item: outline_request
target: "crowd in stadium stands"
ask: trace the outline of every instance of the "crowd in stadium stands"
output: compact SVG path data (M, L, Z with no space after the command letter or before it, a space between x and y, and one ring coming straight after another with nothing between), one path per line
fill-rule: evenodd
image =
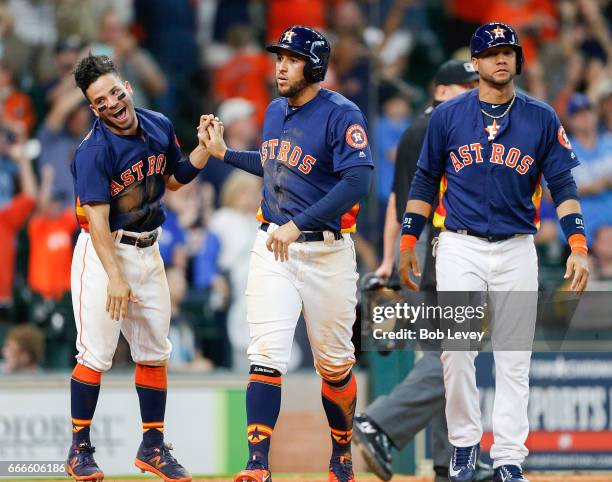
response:
M355 236L361 272L374 271L381 253L383 215L391 185L399 136L428 103L431 76L448 57L469 60L468 40L477 25L494 19L508 23L518 30L526 58L524 73L517 79L520 88L556 107L582 165L574 170L586 222L593 277L607 290L612 284L612 47L611 35L612 1L606 0L240 0L172 0L171 11L166 0L0 0L0 339L3 373L72 367L75 331L70 295L71 253L77 230L73 208L74 194L69 166L74 151L94 119L71 74L75 61L88 52L110 55L133 87L136 106L158 109L172 118L185 153L197 142L194 128L201 113L215 112L224 122L227 145L239 149L257 149L265 108L275 94L273 58L262 48L290 24L306 24L326 32L332 43L332 58L324 86L340 91L367 113L377 178L359 217L359 232ZM197 181L165 198L168 216L159 244L167 270L173 306L170 338L174 347L170 364L176 370L205 372L216 367L243 369L248 338L244 294L251 245L256 233L261 180L212 159ZM566 248L549 195L545 194L541 206L541 228L537 238L542 288L557 289L562 281ZM129 351L120 344L114 366L129 366Z

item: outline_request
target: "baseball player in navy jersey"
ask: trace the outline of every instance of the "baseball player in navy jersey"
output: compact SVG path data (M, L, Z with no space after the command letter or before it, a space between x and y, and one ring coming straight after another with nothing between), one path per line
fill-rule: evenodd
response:
M434 224L442 229L436 256L437 289L441 296L444 291L489 292L496 371L496 393L493 411L494 442L490 454L494 462L494 482L525 482L521 466L528 452L525 443L529 430L527 413L531 338L523 349L495 349L495 329L503 331L505 323L519 318L529 338L533 336L537 305L533 302L507 307L507 296L495 296L497 292L530 292L537 295L538 281L537 258L532 236L538 230L542 175L547 180L563 230L571 247L565 277L571 280L571 289L581 293L588 282L587 251L583 220L571 170L578 162L557 116L551 107L515 90L513 79L521 70L524 58L518 37L511 27L498 21L478 27L471 40L472 63L480 77L479 88L446 102L433 111L404 215L400 251L400 276L408 288L417 288L409 274L421 275L414 247L432 208L433 199L439 190L439 203L434 214ZM477 352L444 350L441 356L444 373L447 425L453 452L449 468L449 480L457 482L473 481L482 428L474 362Z
M170 319L170 296L157 240L165 215L161 200L166 188L176 190L192 180L209 159L206 150L201 144L186 159L182 159L172 124L163 114L134 107L130 84L122 80L109 57L89 55L79 62L74 73L77 86L82 90L97 118L91 130L76 150L71 167L76 192L76 211L81 230L73 255L71 282L73 305L77 329L77 362L71 378L71 402L73 441L68 455L67 470L77 480L102 480L104 475L93 458L94 449L90 441L90 429L100 388L102 373L109 370L121 331L130 345L132 358L136 364L135 381L142 416L143 440L137 452L135 463L142 471L149 471L169 482L190 482L191 477L169 452L172 446L164 443L163 433L166 398L166 365L171 348L168 338ZM210 119L203 115L197 136L204 135Z
M235 477L235 482L267 482L271 480L268 452L281 401L281 377L287 370L295 327L301 312L304 316L317 371L322 379L322 400L331 431L332 451L329 467L329 481L334 482L354 482L350 450L357 387L351 370L355 360L351 336L355 318L357 273L353 242L349 233L354 230L359 201L368 192L373 165L366 130L366 120L356 105L337 93L321 88L319 83L324 78L330 53L329 42L318 32L302 25L285 29L276 43L266 48L276 54L276 82L280 97L271 102L266 111L260 152L230 151L223 142L221 126L217 123L207 129L211 138L206 145L211 155L263 178L263 198L258 216L261 224L251 257L247 290L247 317L251 338L247 353L250 365L250 373L246 396L249 459L245 469Z

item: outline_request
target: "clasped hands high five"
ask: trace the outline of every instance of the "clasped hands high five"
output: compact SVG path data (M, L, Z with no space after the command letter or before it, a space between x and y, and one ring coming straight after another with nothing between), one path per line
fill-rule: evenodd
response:
M210 155L220 160L223 160L227 149L223 136L224 130L224 125L219 119L212 114L208 114L200 116L200 123L197 129L197 134L200 146L206 149Z

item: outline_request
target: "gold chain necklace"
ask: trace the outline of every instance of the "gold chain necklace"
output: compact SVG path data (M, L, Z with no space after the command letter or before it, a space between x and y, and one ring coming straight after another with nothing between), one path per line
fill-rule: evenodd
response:
M486 112L486 111L481 108L481 112L485 115L493 119L499 119L503 117L508 113L512 106L516 98L516 93L514 93L512 99L510 103L506 109L501 115L495 116Z

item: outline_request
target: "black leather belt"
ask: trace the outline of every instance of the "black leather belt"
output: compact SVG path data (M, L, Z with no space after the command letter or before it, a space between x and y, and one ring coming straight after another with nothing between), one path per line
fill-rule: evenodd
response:
M120 243L134 246L140 248L146 248L151 246L157 241L158 235L158 229L157 231L152 232L145 236L135 236L127 233L123 233L120 240Z
M506 240L517 236L516 234L506 235L488 235L477 232L470 229L456 229L444 228L448 231L457 233L477 237L486 240L490 242L497 242Z
M324 233L328 232L333 234L335 240L339 240L343 239L342 233L335 231L328 230L330 231L312 231L302 232L300 236L295 242L316 242L325 240ZM263 223L260 225L260 229L266 232L268 231L270 224L268 223Z

